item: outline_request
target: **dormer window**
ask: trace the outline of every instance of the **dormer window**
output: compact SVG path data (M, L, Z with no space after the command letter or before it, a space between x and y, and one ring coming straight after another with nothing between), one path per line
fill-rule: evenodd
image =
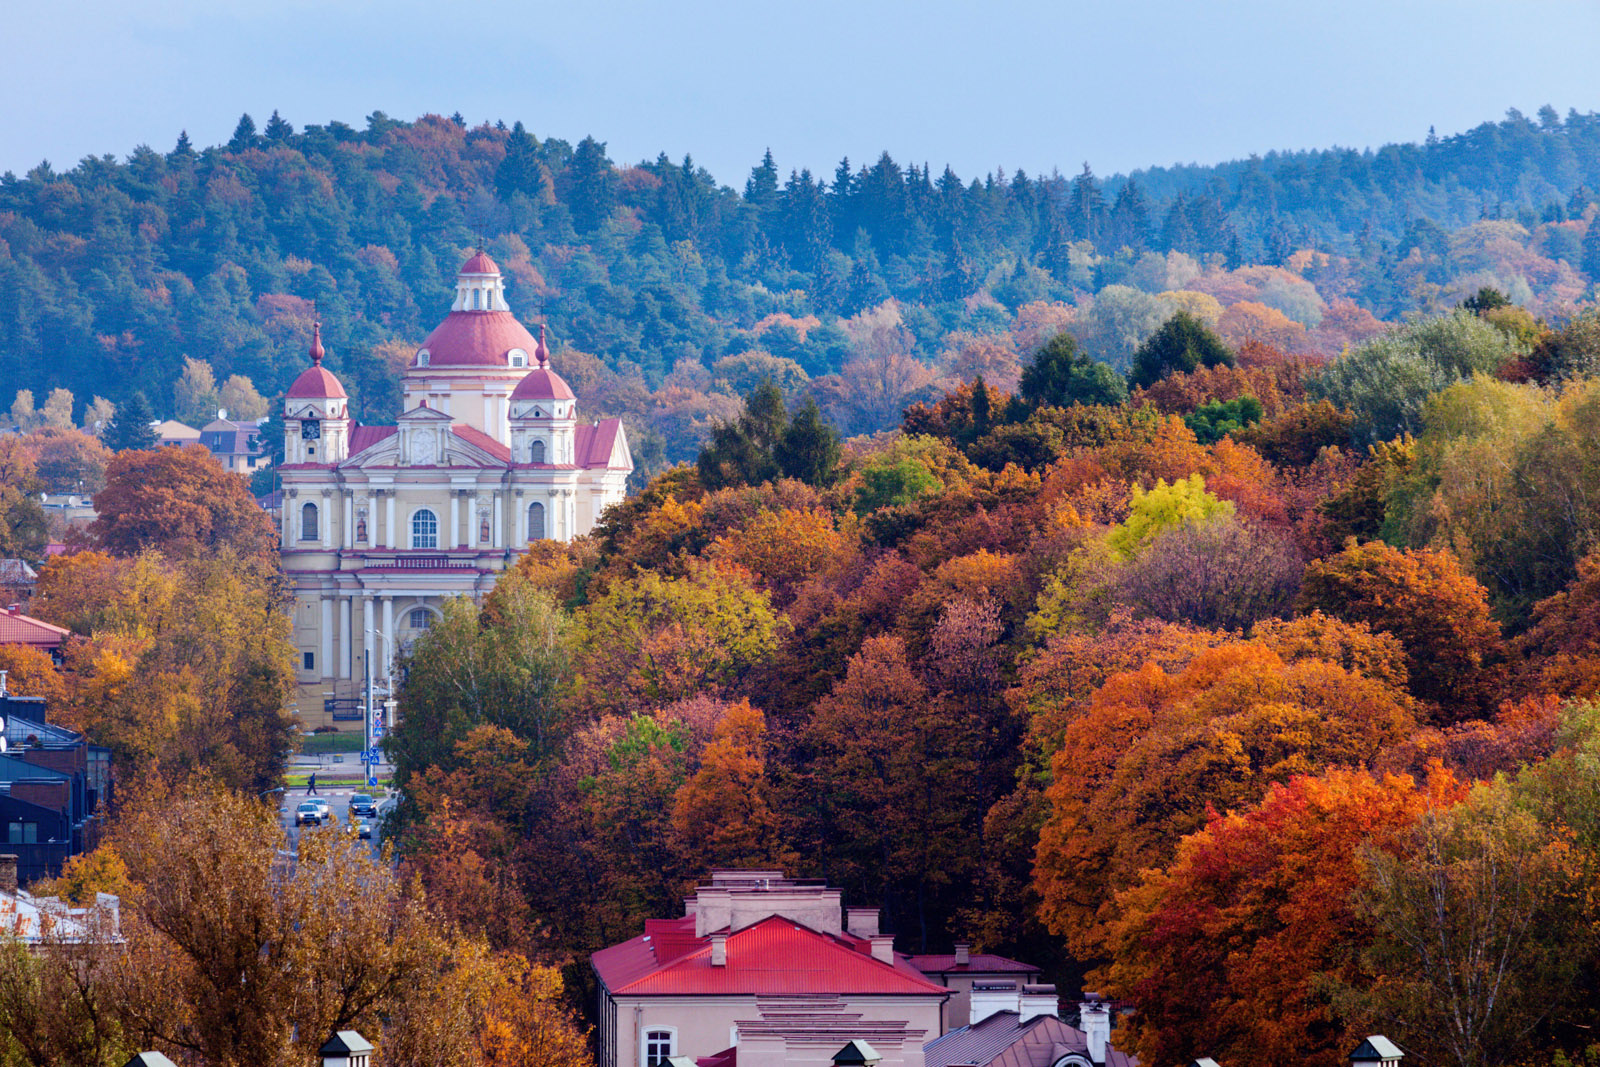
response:
M421 367L425 367L429 366L430 358L430 352L424 348L418 352L416 358L416 366Z
M482 310L482 291L478 289L473 289L473 310Z
M527 361L527 357L526 352L520 349L513 349L510 354L510 366L514 368L525 368Z

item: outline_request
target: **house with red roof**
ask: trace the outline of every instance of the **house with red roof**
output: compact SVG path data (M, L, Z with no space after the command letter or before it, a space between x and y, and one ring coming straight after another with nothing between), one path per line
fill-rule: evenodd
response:
M911 964L932 980L951 990L951 997L946 1006L945 1023L947 1028L962 1027L972 1021L971 1002L974 986L1011 982L1024 987L1038 983L1041 973L1039 967L993 954L971 952L969 943L956 943L953 953L914 955L909 957Z
M283 568L289 579L300 691L297 706L304 727L359 722L358 697L368 656L377 679L387 681L395 658L438 617L445 600L459 596L483 597L530 544L545 540L568 541L591 530L607 507L623 499L633 462L621 421L580 418L578 399L554 368L544 327L534 336L510 310L500 269L480 250L461 267L449 313L416 350L400 377L401 413L394 425L365 426L353 419L348 394L332 368L317 324L309 349L310 363L288 389L284 402L285 445L277 507ZM220 429L219 447L241 448L249 432Z
M820 883L786 878L782 871L717 871L687 899L683 917L647 921L643 934L595 953L591 961L598 980L600 1067L653 1067L675 1057L719 1067L829 1067L840 1048L855 1039L867 1043L880 1054L882 1067L924 1067L923 1045L944 1032L944 1006L951 993L894 950L892 937L880 933L877 909L843 908L841 891Z
M61 646L70 634L69 630L23 614L18 605L13 604L0 611L0 645L25 645L50 654L59 664L61 657Z

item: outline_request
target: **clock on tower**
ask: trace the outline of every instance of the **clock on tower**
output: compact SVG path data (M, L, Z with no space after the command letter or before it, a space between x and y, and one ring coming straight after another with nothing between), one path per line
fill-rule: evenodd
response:
M321 434L319 421L315 419L305 419L301 425L301 435L303 440L310 441L314 441L320 439Z

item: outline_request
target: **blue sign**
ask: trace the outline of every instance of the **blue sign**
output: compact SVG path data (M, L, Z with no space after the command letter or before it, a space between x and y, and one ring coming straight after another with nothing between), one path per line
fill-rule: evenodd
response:
M381 762L380 753L377 748L369 748L363 754L363 761L370 764Z
M376 774L369 767L366 783L367 788L376 788L378 783Z

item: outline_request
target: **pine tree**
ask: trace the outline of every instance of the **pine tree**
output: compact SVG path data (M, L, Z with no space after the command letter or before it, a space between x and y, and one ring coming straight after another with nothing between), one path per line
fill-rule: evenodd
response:
M281 144L287 142L294 134L294 128L290 123L280 117L279 113L275 108L264 130L265 137L268 142Z
M1070 209L1071 225L1075 236L1097 242L1101 239L1106 210L1103 195L1089 165L1085 161L1081 174L1073 180L1071 188Z
M759 207L773 203L777 199L779 184L779 174L769 147L760 165L752 169L750 176L746 183L744 194L746 202Z
M136 392L129 401L118 408L115 419L104 434L104 442L112 451L145 450L155 447L158 438L151 424L155 419L149 403L143 392Z
M1222 341L1201 321L1185 311L1178 311L1135 351L1129 385L1145 388L1174 372L1191 372L1200 366L1235 365L1235 357Z
M176 163L183 161L193 161L197 156L186 130L182 130L173 151L168 156L169 161Z
M236 152L242 151L254 147L258 140L255 123L249 114L245 113L240 118L233 135L228 144L229 149Z
M837 480L841 451L839 436L836 430L823 419L815 401L811 399L798 411L780 439L776 457L781 475L824 488Z
M610 216L615 199L616 173L606 153L606 144L588 136L578 146L567 169L570 190L568 201L575 227L581 232L593 232Z
M496 190L502 201L509 201L514 194L519 193L536 200L544 189L544 173L539 160L539 145L537 139L527 132L522 122L518 121L514 125L506 143L506 155L495 171L494 180Z

